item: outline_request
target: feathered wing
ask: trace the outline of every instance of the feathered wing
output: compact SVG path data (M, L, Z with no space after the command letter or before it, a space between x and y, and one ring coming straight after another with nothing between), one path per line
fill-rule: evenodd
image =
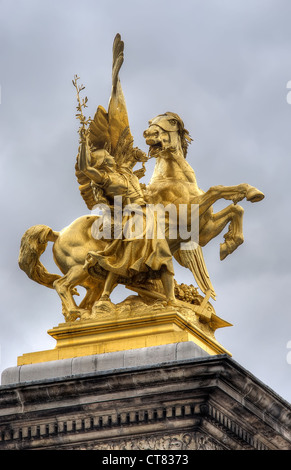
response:
M133 138L130 131L129 123L126 105L119 77L119 72L124 60L124 44L119 33L114 39L113 46L112 81L112 89L107 111L101 106L98 107L93 120L91 120L89 127L89 143L95 150L102 149L106 149L115 159L117 166L121 164L123 160L128 158L132 153L137 151L138 149L133 148ZM97 184L93 184L90 179L81 172L76 163L76 176L80 186L80 192L87 206L90 210L99 202L106 202L102 190ZM97 162L91 161L93 167Z
M112 88L108 108L108 115L109 129L111 144L111 154L115 157L118 165L120 156L124 147L128 150L129 148L133 148L133 138L130 131L128 116L125 100L119 77L119 72L124 60L124 44L119 34L117 34L114 40L113 47L112 81Z
M89 139L91 144L97 149L101 149L106 148L112 156L116 158L118 164L118 157L120 153L120 147L134 143L129 128L129 123L126 105L119 77L119 72L124 60L124 44L119 34L117 34L114 40L113 47L112 80L112 87L111 94L108 106L108 112L101 106L98 107L94 117L89 126Z
M203 254L202 249L198 244L195 249L188 250L180 249L175 252L174 256L178 263L184 267L188 268L192 273L195 279L200 290L205 294L209 294L215 301L216 295L213 286L211 282L205 262Z

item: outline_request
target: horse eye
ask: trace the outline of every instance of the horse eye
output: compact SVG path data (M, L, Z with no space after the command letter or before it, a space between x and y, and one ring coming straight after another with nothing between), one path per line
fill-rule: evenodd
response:
M175 124L176 126L176 120L172 119L168 121L170 122L170 124L174 126Z

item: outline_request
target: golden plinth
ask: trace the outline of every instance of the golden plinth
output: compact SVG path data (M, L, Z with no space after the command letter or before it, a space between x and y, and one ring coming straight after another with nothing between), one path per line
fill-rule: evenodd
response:
M57 343L54 349L37 352L28 353L18 358L18 365L23 365L97 354L128 350L174 343L192 341L206 351L209 355L226 354L231 355L225 348L218 343L214 336L214 332L218 327L231 326L212 313L207 317L195 313L198 307L181 308L165 307L156 309L152 306L146 309L139 309L137 304L131 300L128 304L123 303L124 310L118 308L114 311L100 312L95 319L62 323L47 332L55 339Z

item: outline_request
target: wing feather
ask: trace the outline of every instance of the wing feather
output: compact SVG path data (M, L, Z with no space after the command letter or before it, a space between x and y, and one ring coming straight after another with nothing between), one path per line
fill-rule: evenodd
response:
M98 106L98 107L93 120L90 122L89 131L89 140L91 144L97 149L102 149L106 147L110 147L110 136L109 125L108 114L102 106Z

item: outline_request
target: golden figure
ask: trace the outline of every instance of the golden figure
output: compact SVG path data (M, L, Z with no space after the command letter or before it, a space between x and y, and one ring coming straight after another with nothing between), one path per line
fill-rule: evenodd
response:
M88 319L103 302L107 302L114 287L121 283L145 297L168 304L191 302L204 308L211 296L215 300L215 293L204 261L202 248L228 225L228 229L220 248L220 258L223 259L234 251L243 241L242 223L243 209L237 203L244 198L252 202L260 201L265 196L259 190L245 183L234 186L213 186L205 192L198 187L194 171L186 160L187 152L191 139L180 117L173 112L166 112L149 121L149 126L144 135L150 158L155 158L156 164L151 180L147 186L141 184L139 180L144 176L147 157L145 153L134 147L124 98L119 77L119 71L124 59L124 45L118 34L113 43L112 90L107 111L100 105L93 119L86 119L83 114L88 99L81 101L80 94L84 86L78 87L76 76L73 82L77 90L80 143L76 166L76 175L81 194L89 210L100 204L106 204L110 209L110 238L93 236L96 221L104 230L104 219L97 215L86 215L77 219L69 226L58 232L40 224L27 230L22 239L19 258L20 266L30 278L48 287L55 289L61 298L63 313L67 322ZM189 230L188 238L180 234L178 229L176 237L171 236L171 218L167 214L164 238L145 236L129 239L123 231L125 225L132 220L130 214L122 215L121 238L113 237L114 221L114 197L121 197L122 210L129 204L135 204L140 208L142 221L147 223L146 209L149 204L173 205L178 219L184 214L185 225ZM197 289L193 288L188 298L185 294L186 290L175 283L172 256L181 265L192 272L198 287L205 296L199 295ZM52 240L54 259L63 275L51 274L46 271L39 259L48 242ZM192 206L199 207L199 234L197 243L193 243L190 233ZM216 213L213 209L213 204L220 199L232 200L231 205ZM84 286L88 292L78 306L74 300L77 286ZM159 221L156 215L152 220L156 232ZM133 170L138 161L142 163L142 169Z
M118 169L113 157L105 150L99 150L95 152L103 161L96 167L89 165L90 151L88 143L85 139L81 146L78 164L79 170L102 189L109 206L113 203L114 197L118 195L122 198L122 209L128 205L132 208L136 205L140 208L142 225L138 238L124 235L125 224L130 226L131 215L122 215L121 236L117 237L114 228L110 234L110 239L103 250L88 253L86 268L90 274L97 277L105 271L106 279L103 292L100 300L108 300L113 287L120 282L128 282L144 273L146 278L160 277L163 284L168 302L174 302L174 271L171 253L166 239L146 238L146 203L137 176L133 173L132 168L137 160L146 161L146 156L136 149L135 154L130 154L128 160L122 161Z

